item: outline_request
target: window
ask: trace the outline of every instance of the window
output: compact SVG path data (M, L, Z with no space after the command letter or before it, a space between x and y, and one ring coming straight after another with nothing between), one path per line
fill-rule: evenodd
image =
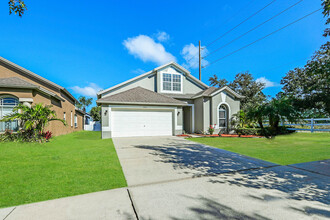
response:
M70 116L71 123L71 127L73 127L73 112L71 110L71 116L70 114L71 118Z
M181 75L177 74L175 74L163 73L162 80L163 78L163 90L165 91L180 92L181 90L181 84L182 80L181 79Z
M227 127L227 109L225 105L221 105L219 108L218 115L219 113L219 127Z
M9 114L12 113L14 107L18 105L18 99L10 96L0 96L0 119ZM7 130L17 131L18 129L18 121L16 120L12 121L4 122L0 122L0 132Z
M77 119L77 115L75 113L74 118L74 123L76 129L78 126Z
M66 112L64 112L63 115L63 119L66 123Z

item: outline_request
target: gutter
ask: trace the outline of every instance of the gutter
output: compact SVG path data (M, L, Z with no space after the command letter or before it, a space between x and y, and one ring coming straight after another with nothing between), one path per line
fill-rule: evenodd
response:
M128 105L144 105L161 106L187 106L187 103L156 103L139 102L126 102L110 101L96 101L97 104L111 104Z

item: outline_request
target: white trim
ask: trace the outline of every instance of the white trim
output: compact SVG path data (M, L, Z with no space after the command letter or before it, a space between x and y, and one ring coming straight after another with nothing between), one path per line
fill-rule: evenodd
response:
M183 128L183 126L181 125L177 125L176 128L176 130L182 130Z
M77 128L78 126L78 121L77 114L74 114L74 127Z
M226 102L220 102L217 107L217 112L216 110L217 114L217 119L216 128L218 129L220 128L219 125L219 107L222 105L226 105L228 109L228 113L227 118L228 122L227 127L228 129L229 123L229 118L231 115L231 110L229 104ZM222 128L224 128L224 127L220 127Z
M118 109L151 109L168 110L173 110L178 108L176 107L172 107L168 106L170 107L162 106L155 106L139 105L109 105L109 110L110 108L109 113L111 110L111 108Z
M163 93L180 94L184 93L183 92L183 75L180 73L174 73L161 72L160 79L161 86L160 84L161 92ZM181 89L180 91L166 90L163 89L163 75L164 73L166 74L175 75L179 75L180 77L180 89ZM171 76L171 87L173 87L173 79Z
M102 131L111 131L111 127L102 127Z
M153 74L159 70L171 65L175 66L177 68L186 74L187 75L185 76L190 78L197 83L206 88L210 88L206 84L196 78L190 74L190 72L178 64L174 62L171 62L156 68L150 71L133 78L116 85L107 89L101 91L97 93L97 95L101 95L112 90L125 85L131 82L135 81L139 79L147 76Z
M28 102L32 103L33 101L33 99L31 98L19 98L19 102Z
M70 117L71 123L71 127L73 127L73 112L71 110L71 119Z
M240 95L231 89L227 86L225 86L220 89L211 94L210 96L212 96L216 95L221 92L225 90L226 90L230 93L238 98L244 98L245 96Z
M113 131L113 129L111 121L111 115L112 110L126 110L124 109L130 110L128 109L135 110L156 110L154 111L161 110L165 110L169 112L172 112L172 135L175 135L175 131L178 130L182 129L182 124L181 126L177 126L177 107L155 106L144 106L134 105L136 106L130 105L109 105L108 108L109 126L107 127L102 127L102 131ZM102 114L101 117L104 117Z
M188 104L188 106L191 106L192 112L192 133L196 132L195 131L195 117L194 108L194 104Z

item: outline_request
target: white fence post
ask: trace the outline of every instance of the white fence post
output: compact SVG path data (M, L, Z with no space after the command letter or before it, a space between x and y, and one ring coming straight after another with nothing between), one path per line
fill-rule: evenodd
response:
M314 118L311 118L311 133L315 132L314 131Z

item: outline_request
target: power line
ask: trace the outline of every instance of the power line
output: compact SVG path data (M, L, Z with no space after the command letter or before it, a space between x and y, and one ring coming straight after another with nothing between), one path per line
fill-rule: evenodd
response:
M280 68L284 66L288 66L287 65L295 63L299 61L305 60L309 58L311 58L309 57L311 56L299 59L286 63L270 68L262 71L258 71L257 74L262 74L264 72L271 71L269 70L274 70Z
M234 39L228 43L216 49L205 56L202 58L205 58L213 54L229 45L237 40L241 38L247 34L253 31L270 21L287 11L297 5L303 1L304 0L301 0L299 1L282 11L265 21L256 26L243 34L238 37Z
M274 0L268 4L250 16L237 25L233 27L233 28L226 32L224 34L217 38L215 40L205 46L207 47L211 45L228 34L244 23L252 18L258 14L272 4L277 0Z
M236 11L238 12L242 11L249 7L255 0L250 0L252 1L249 1L246 5L242 7L238 10ZM237 13L233 15L224 22L221 26L222 27L226 24L231 20L237 16L238 15L240 14L238 13Z
M213 41L206 46L202 48L202 50L214 43L218 40L225 36L238 27L256 15L269 6L275 2L277 0L274 0L256 12L240 23L230 30L228 31L224 34ZM199 54L194 54L196 55L191 55L193 56L186 61L187 62L188 62L192 60L192 59L198 55ZM254 0L252 0L252 1L245 6L246 7L244 7L240 9L244 9L248 7ZM234 14L231 18L226 21L225 24L230 20L238 14Z
M276 31L271 32L271 33L266 35L261 38L257 39L257 40L238 49L218 59L202 67L203 68L205 68L223 59L240 51L268 37L278 32L295 23L317 12L323 9L321 8L318 9L296 20L281 28L276 30Z

